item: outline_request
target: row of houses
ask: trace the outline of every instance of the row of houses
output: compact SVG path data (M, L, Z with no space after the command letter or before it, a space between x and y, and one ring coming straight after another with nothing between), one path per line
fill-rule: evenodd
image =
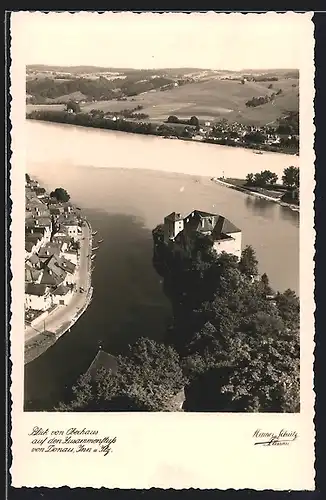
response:
M247 135L258 133L263 137L262 144L269 145L273 145L277 146L281 144L282 141L299 141L299 135L290 135L277 133L274 127L268 126L263 126L261 127L252 125L248 125L237 122L228 123L226 120L222 120L214 125L213 129L208 135L213 139L217 140L220 138L231 140L236 143L244 142Z
M27 180L25 187L25 295L25 313L29 316L33 316L32 312L45 311L57 305L66 305L71 299L76 286L78 267L78 260L79 242L82 232L80 224L80 219L74 207L69 203L60 203L55 199L48 196L44 188L39 187L37 181Z

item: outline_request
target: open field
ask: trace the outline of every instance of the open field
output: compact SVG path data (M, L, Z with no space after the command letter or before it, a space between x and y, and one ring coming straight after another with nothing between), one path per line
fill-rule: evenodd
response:
M37 105L31 104L27 104L26 107L26 112L28 113L32 111L38 110L55 111L62 111L65 109L65 105L63 104L39 104L41 105L35 104Z
M107 110L116 110L129 107L134 107L139 104L143 106L142 112L157 120L165 120L169 115L174 114L180 117L188 117L195 115L200 118L215 119L226 115L234 110L245 109L245 102L253 97L257 97L262 95L271 94L272 92L258 84L249 82L245 85L234 81L224 81L217 79L210 79L197 83L193 83L162 92L162 91L149 92L133 97L133 100L124 101L115 103L113 109L112 102L108 101L102 104L100 109ZM90 103L84 109L99 107L99 103Z
M237 121L241 123L248 124L261 125L270 124L274 122L284 114L290 111L298 111L299 107L299 98L297 88L290 91L281 96L278 96L274 103L269 102L261 106L258 106L254 108L247 108L229 114L226 118L230 121Z
M143 105L142 113L148 114L151 119L161 122L166 120L169 115L175 115L181 118L188 118L194 115L203 120L213 121L225 118L229 121L237 121L250 124L263 125L273 122L289 111L297 111L299 107L299 79L282 78L278 81L270 82L247 82L243 85L240 81L222 80L216 77L208 77L198 82L188 84L164 91L156 90L130 97L125 101L114 100L91 102L81 105L82 110L87 112L93 109L100 109L104 111L117 111L134 108L138 105ZM282 94L276 97L274 101L255 107L246 107L245 102L255 97L275 94L281 88ZM34 106L30 105L26 109L50 109L47 105ZM71 94L57 98L56 101L64 100L75 97ZM57 107L53 109L64 109L63 105L59 108ZM272 83L272 89L267 88Z

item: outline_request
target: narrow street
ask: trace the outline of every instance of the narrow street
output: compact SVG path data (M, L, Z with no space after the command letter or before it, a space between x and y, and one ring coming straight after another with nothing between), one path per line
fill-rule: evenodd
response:
M90 274L91 258L91 231L87 223L82 228L82 238L80 241L80 255L79 255L76 285L76 290L73 295L69 304L57 306L45 319L41 319L34 327L28 326L25 327L25 343L38 335L44 331L58 333L63 326L71 323L73 319L85 304L91 284ZM84 292L80 292L80 288L84 288Z

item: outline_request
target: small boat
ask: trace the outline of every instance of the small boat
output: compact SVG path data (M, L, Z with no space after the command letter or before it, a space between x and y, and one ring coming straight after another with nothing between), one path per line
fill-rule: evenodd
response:
M263 152L261 151L256 151L253 153L258 154L263 154Z
M98 250L99 248L99 246L92 248L92 251Z
M105 240L102 239L98 241L99 244L103 242Z
M94 259L96 256L97 255L92 255L91 258L91 260L95 260Z
M93 231L95 232L92 232L92 236L95 236L97 233L97 231Z

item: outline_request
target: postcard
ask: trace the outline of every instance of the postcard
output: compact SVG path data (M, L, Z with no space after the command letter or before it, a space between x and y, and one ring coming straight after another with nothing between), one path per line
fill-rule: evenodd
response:
M12 454L11 478L13 487L172 488L282 490L314 490L314 266L314 36L313 13L239 13L23 12L10 12L11 221L11 342Z

